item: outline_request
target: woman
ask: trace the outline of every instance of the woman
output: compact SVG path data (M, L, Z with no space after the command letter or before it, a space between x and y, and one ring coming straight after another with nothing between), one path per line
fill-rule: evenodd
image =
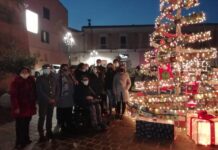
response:
M113 90L115 98L117 104L116 109L116 117L122 119L122 117L125 112L126 106L127 101L128 103L129 95L129 91L128 91L131 86L131 81L129 75L126 71L125 66L121 65L123 66L120 66L119 70L114 77L113 82Z
M96 99L96 97L95 93L91 88L89 84L89 79L87 76L83 76L78 86L76 86L75 91L75 101L76 105L77 105L83 108L89 112L90 116L91 124L94 129L94 130L98 131L105 130L106 128L105 124L103 122L101 114L101 107L99 103Z
M26 67L23 67L19 72L19 76L15 77L15 79L12 83L10 92L11 98L12 115L16 120L16 144L15 148L21 148L31 143L31 141L29 135L29 126L31 119L31 118L35 113L36 115L36 106L35 101L36 103L36 90L35 79L30 74L30 69Z

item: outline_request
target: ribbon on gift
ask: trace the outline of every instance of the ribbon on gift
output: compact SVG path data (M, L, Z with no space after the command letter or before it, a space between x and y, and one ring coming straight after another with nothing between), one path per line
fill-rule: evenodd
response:
M196 119L198 118L196 117L190 117L190 133L189 134L192 140L192 123L193 121L191 120Z
M198 118L201 119L210 121L212 119L216 118L216 117L207 113L207 111L201 110L202 111L198 111Z
M213 120L210 120L215 118L216 118L216 117L207 113L207 111L199 111L198 114L198 118L201 119L205 120L210 122L210 131L211 139L210 137L211 141L211 145L215 145L215 125Z

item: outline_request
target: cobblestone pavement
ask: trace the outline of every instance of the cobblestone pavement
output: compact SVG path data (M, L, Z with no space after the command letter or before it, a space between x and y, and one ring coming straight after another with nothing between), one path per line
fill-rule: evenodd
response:
M109 127L107 131L101 133L91 134L87 134L79 135L69 138L58 138L52 141L41 144L37 142L38 138L38 134L36 129L37 121L37 116L34 116L31 122L31 139L34 141L24 149L27 150L85 150L213 150L218 149L218 147L214 147L208 146L209 147L195 145L189 138L185 135L184 130L176 129L176 134L174 142L170 143L162 142L161 141L155 142L135 138L135 124L133 120L125 116L122 121L118 120L115 120L111 122ZM0 121L0 150L9 150L13 149L14 145L15 137L14 122L9 119L7 122ZM1 116L0 120L3 119Z

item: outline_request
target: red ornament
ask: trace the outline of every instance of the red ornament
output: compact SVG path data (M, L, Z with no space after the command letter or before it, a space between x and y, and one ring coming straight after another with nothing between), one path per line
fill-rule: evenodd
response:
M169 19L174 19L174 16L170 14L168 14L165 16Z
M162 39L160 42L161 45L164 45L165 43L166 42Z
M168 1L172 4L177 4L177 0L170 0Z
M186 104L188 108L195 108L197 104L195 101L191 100L192 101L187 102L187 104Z

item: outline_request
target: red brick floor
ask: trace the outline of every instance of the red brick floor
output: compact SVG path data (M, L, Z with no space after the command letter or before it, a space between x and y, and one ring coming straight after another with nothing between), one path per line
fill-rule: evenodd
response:
M38 138L38 134L36 129L37 121L37 116L34 116L31 122L31 138L34 142L25 148L27 150L86 150L214 150L218 150L218 147L204 146L200 146L196 145L185 135L185 131L180 129L176 129L176 134L174 142L168 143L162 141L154 142L135 138L135 122L128 117L126 117L121 121L116 120L111 123L107 131L102 133L85 135L76 136L72 138L59 139L41 144L37 143ZM0 150L9 150L13 149L14 145L15 137L14 122L8 122L0 125ZM55 120L54 123L55 125Z

